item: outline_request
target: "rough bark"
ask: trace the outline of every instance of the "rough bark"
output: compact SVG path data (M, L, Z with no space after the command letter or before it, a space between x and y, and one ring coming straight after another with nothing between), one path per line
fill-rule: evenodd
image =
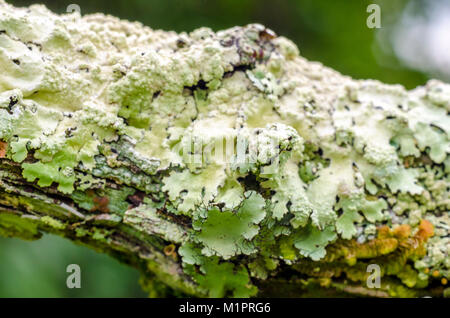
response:
M101 14L81 17L76 14L56 16L40 5L21 10L0 2L0 235L35 240L44 232L54 233L114 257L142 271L142 284L152 296L256 296L321 297L354 295L374 297L442 296L449 293L446 287L449 270L449 132L450 86L435 80L412 91L374 81L357 81L301 57L294 43L257 24L214 33L205 27L189 34L158 31ZM369 263L381 266L381 286L372 289L367 285ZM238 152L228 153L225 144Z

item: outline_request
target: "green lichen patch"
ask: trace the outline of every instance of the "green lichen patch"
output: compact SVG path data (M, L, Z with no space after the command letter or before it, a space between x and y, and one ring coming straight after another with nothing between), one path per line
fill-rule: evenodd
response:
M188 243L179 248L179 252L183 259L185 271L193 276L194 280L198 283L200 287L206 291L208 296L215 298L228 296L237 297L248 297L253 296L257 293L257 289L251 284L247 270L243 265L235 265L230 262L220 262L219 257L213 257L207 258L200 254L200 250L190 243Z
M216 208L208 210L206 220L198 219L193 225L195 230L200 231L194 237L205 246L202 252L205 256L217 255L225 259L228 259L233 256L239 254L249 254L254 252L254 248L250 242L259 231L258 223L265 218L265 200L258 194L254 192L248 192L244 194L246 198L236 212L230 211L221 211Z
M113 234L122 231L156 245L159 253L183 269L205 296L255 296L257 280L266 280L293 266L310 276L326 274L314 270L316 264L327 263L327 272L342 273L361 281L364 262L379 260L385 264L384 274L401 281L401 287L392 287L392 294L408 294L409 289L423 287L434 280L447 279L449 270L448 239L450 148L449 85L435 80L409 92L400 85L388 85L372 80L354 80L300 56L298 48L290 41L257 24L215 32L207 28L200 28L188 34L159 31L101 14L86 16L57 16L40 5L20 10L0 1L0 159L1 164L0 203L4 206L24 209L49 231L74 231L76 237L108 245ZM1 212L1 232L32 238L38 235L33 222L21 225L22 219ZM160 280L191 293L195 287L180 287L168 273L160 270L150 251L139 252L149 270ZM383 224L390 228L385 237L377 237ZM164 246L171 246L169 255L164 255ZM74 208L78 224L72 225ZM410 248L415 241L420 251ZM333 280L328 285L340 285Z

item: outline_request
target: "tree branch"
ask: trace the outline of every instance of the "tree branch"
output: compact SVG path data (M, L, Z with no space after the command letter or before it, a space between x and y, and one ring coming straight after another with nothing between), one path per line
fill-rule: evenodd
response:
M450 86L435 80L410 92L399 86L352 79L301 57L295 44L258 24L216 32L203 27L189 34L155 31L141 25L98 14L81 17L76 13L58 16L41 6L20 9L0 2L0 236L37 240L43 232L52 233L110 255L142 271L142 285L153 296L243 297L256 296L321 297L337 296L414 297L448 295L447 280L449 272L449 132ZM369 287L371 264L378 265L380 282L376 288Z

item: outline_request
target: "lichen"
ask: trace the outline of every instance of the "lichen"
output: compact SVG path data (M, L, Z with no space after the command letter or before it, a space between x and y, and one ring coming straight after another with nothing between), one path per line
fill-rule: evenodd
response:
M365 260L379 261L385 275L396 276L404 285L392 288L391 295L409 295L408 288L423 287L433 280L449 278L449 217L450 85L434 80L412 91L371 80L354 80L300 56L297 47L290 41L257 24L216 32L204 27L188 34L157 31L141 25L98 14L81 17L78 13L57 16L38 4L26 9L15 8L0 0L0 161L15 162L27 183L36 188L64 195L88 217L83 222L96 224L90 229L75 227L76 236L107 242L114 226L123 225L172 245L170 254L201 289L211 297L257 295L256 281L274 275L288 266L314 277L339 277L343 272L351 279L359 281L366 277ZM0 231L32 239L38 234L34 225L21 225L20 219L0 212ZM40 217L40 221L62 231L66 225L49 216ZM35 200L25 203L44 212ZM157 271L155 262L148 262L148 270ZM13 207L12 197L1 202ZM160 281L174 279L161 274Z

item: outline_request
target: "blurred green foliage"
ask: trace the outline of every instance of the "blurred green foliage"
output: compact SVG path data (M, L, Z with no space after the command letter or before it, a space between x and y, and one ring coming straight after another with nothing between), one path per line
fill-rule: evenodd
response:
M145 297L146 293L142 291L138 283L139 273L132 269L105 255L97 253L87 248L76 245L69 241L53 235L47 235L35 242L22 241L17 239L0 238L0 297ZM81 288L68 289L66 285L66 280L73 272L66 273L67 265L76 264L80 266L81 272Z
M311 60L316 60L341 72L356 78L375 78L387 83L400 83L409 88L424 84L427 78L424 74L404 68L392 53L392 49L376 41L377 31L366 26L367 13L366 9L369 3L378 3L382 11L382 28L386 27L396 20L409 0L347 0L343 1L329 0L222 0L218 1L200 0L95 0L46 1L6 0L17 6L26 6L39 2L45 3L55 13L65 13L68 5L74 3L80 5L82 15L97 12L102 12L133 21L137 20L155 29L173 30L178 32L189 31L204 26L217 30L250 23L260 23L270 28L280 35L288 37L297 44L302 55ZM107 256L98 254L83 247L77 246L61 238L46 236L39 241L31 243L12 239L0 239L0 296L5 297L122 297L145 296L138 284L138 273L134 270L121 265ZM72 263L79 264L82 270L82 289L67 289L65 283L68 275L65 270L67 265Z

